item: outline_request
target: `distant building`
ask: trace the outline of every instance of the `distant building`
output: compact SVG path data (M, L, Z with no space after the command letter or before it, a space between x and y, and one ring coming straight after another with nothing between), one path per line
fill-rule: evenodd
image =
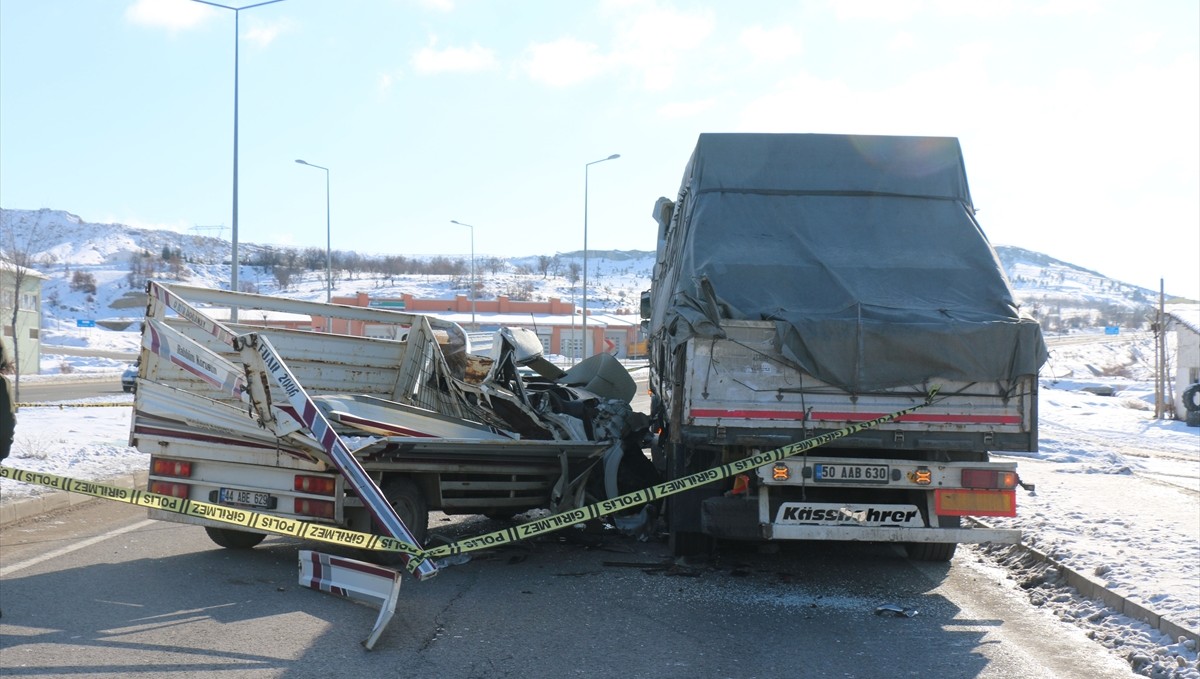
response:
M493 299L472 301L463 294L451 299L420 299L406 293L398 298L372 298L368 293L360 292L353 296L332 298L332 302L345 305L395 310L424 314L457 323L470 332L494 331L502 327L520 327L532 330L539 336L545 354L556 354L572 358L583 358L583 317L572 303L553 298L547 301L514 301L503 295ZM620 358L636 357L636 348L644 344L639 342L640 320L636 315L614 314L589 312L587 323L590 354L608 353ZM371 336L375 331L360 321L334 320L333 332ZM325 318L313 317L313 329L324 329Z
M1200 305L1192 304L1188 305L1180 304L1166 307L1165 330L1176 332L1176 354L1174 363L1176 367L1173 392L1175 397L1172 405L1176 419L1186 419L1186 411L1183 404L1182 394L1190 385L1200 382Z
M20 267L7 260L0 260L0 325L3 329L0 334L10 356L18 356L20 375L39 374L40 366L41 288L46 277L32 269ZM18 278L20 278L20 290L14 290ZM14 325L14 304L16 304L17 312ZM17 350L14 354L14 344Z

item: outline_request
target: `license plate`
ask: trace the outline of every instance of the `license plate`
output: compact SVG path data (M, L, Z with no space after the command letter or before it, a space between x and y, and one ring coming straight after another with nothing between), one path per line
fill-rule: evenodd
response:
M885 465L837 464L820 463L815 465L814 479L818 482L848 482L889 484L889 467Z
M223 504L232 504L265 508L272 509L276 507L277 499L268 493L226 488L220 488L219 495L219 501Z

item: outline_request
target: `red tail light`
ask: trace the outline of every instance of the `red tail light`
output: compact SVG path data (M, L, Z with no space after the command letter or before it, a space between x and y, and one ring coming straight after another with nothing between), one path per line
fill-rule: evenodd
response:
M331 519L335 517L335 504L330 501L303 499L305 498L296 498L294 501L294 513L297 514Z
M963 469L961 473L961 483L964 488L995 489L1014 489L1017 484L1017 476L1015 472L1009 471L978 469Z
M315 476L298 475L294 477L294 490L298 492L331 496L335 495L336 487L336 480L332 478Z
M152 481L149 486L149 490L151 493L186 499L188 498L190 486L186 484L165 482L163 481Z
M154 475L187 478L191 476L192 470L192 462L157 458L153 458L151 464L151 473Z

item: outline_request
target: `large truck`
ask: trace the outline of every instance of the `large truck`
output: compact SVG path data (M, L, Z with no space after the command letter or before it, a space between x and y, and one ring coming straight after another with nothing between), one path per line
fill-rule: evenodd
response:
M129 444L150 455L149 490L155 493L274 517L396 538L419 547L427 537L429 511L506 518L533 508L565 509L618 493L618 476L627 450L632 463L647 466L642 450L647 418L629 407L636 388L632 376L607 353L561 370L542 358L540 341L530 330L506 329L497 333L487 357L471 353L469 336L457 324L418 314L288 299L150 281L142 337ZM202 513L183 514L151 508L151 518L202 525L214 543L232 549L252 548L268 531L221 521ZM394 553L376 554L389 563L410 561ZM427 562L419 578L433 573Z
M659 227L654 277L642 304L649 340L655 463L671 479L928 402L919 411L720 484L710 484L668 499L667 516L674 553L691 554L710 548L714 540L828 540L902 543L915 560L949 561L958 543L1016 542L1020 531L964 525L963 517L1016 515L1016 464L990 460L990 452L1037 450L1037 373L1047 354L1038 323L1021 315L995 252L975 219L959 143L953 138L803 134L702 134L686 167L677 199L660 198L653 212Z

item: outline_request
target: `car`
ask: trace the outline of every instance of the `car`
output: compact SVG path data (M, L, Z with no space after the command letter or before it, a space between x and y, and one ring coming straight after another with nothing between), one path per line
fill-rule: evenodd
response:
M136 392L138 371L140 360L127 367L121 375L121 383L124 392L129 393Z

